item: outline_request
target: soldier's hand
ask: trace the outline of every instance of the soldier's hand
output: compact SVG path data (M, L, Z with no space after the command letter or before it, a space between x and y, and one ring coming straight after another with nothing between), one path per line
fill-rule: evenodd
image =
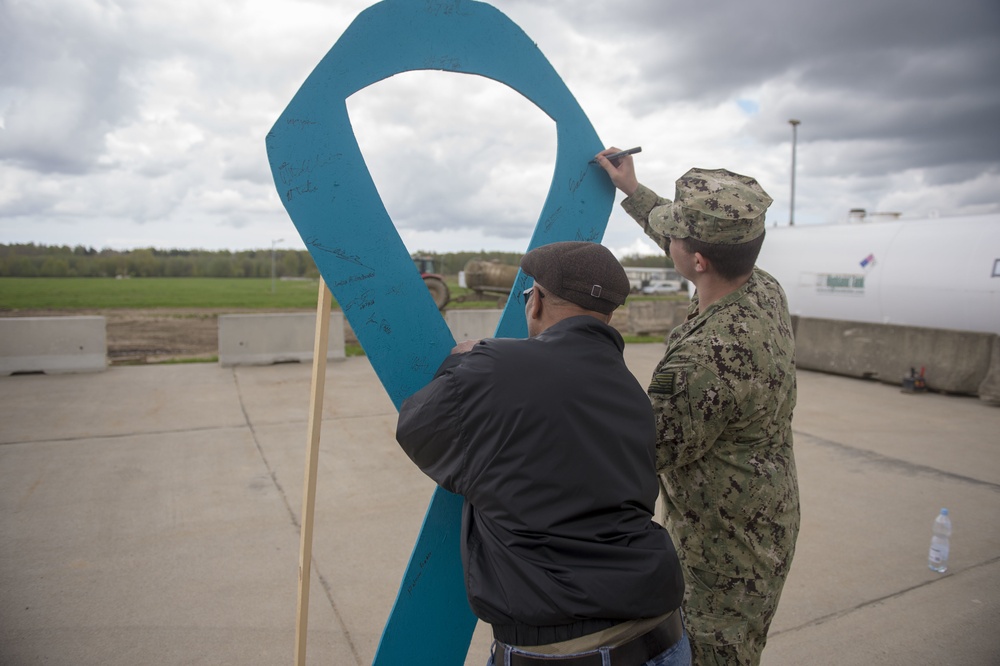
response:
M605 156L622 151L616 147L609 147L599 153L594 157L598 164L607 172L614 185L627 196L631 196L638 187L638 181L635 173L633 156L629 154L612 161Z

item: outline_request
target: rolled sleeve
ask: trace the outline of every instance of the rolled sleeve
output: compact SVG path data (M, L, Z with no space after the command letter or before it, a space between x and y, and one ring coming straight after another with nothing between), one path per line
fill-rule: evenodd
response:
M655 207L671 203L671 201L661 197L645 186L640 183L635 192L620 203L622 207L628 215L634 219L642 228L645 234L649 237L660 247L666 251L669 245L669 237L659 233L652 228L648 220L650 214Z

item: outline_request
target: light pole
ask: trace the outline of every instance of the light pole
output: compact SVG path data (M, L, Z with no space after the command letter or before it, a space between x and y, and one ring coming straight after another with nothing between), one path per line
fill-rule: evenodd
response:
M794 226L795 192L796 162L797 134L797 127L801 122L796 119L790 119L788 122L792 127L793 138L792 145L791 176L791 191L790 214L790 219L789 226Z
M275 292L275 281L276 277L275 258L275 247L277 243L283 242L283 238L279 239L272 240L271 245L271 276L272 280L271 289L271 293L274 294Z

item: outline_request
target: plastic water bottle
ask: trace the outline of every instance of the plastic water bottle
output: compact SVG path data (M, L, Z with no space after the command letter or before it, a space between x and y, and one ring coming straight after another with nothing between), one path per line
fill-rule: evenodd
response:
M943 507L934 522L928 560L928 565L931 570L941 573L945 572L948 567L951 527L948 509Z

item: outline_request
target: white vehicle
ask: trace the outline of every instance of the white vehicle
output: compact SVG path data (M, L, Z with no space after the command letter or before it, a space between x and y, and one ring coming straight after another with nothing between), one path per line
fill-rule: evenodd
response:
M680 280L653 280L646 286L642 288L642 293L647 295L656 294L662 294L675 293L683 290L683 286Z

